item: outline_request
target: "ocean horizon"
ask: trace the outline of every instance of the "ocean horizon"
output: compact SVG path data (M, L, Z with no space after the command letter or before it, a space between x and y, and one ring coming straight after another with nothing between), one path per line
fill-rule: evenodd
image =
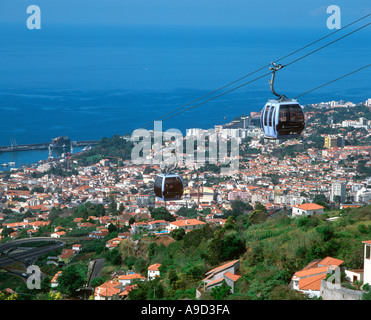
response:
M42 30L32 31L23 26L11 24L0 24L0 101L1 119L0 145L10 145L12 140L19 144L48 142L58 136L69 136L71 140L97 140L133 130L171 111L187 104L331 32L326 28L279 28L273 30L267 28L205 27L101 26L97 27L86 25L43 25ZM296 96L370 63L370 28L366 28L276 73L275 89L289 97ZM260 111L268 99L273 97L270 91L267 76L252 83L164 122L163 129L176 128L184 132L188 128L212 128L216 125L226 123L241 115L247 115L252 111ZM302 105L334 100L342 100L360 103L371 97L371 83L370 70L365 70L304 96L299 101ZM285 64L345 34L349 30L341 32L282 61ZM236 86L269 72L267 68L233 85Z

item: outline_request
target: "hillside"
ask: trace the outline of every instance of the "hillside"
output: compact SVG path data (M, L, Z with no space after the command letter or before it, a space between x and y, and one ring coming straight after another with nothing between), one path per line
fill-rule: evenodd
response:
M201 285L206 272L226 261L234 259L240 259L241 267L241 277L237 283L237 291L225 298L232 299L304 299L304 296L287 288L293 274L315 259L322 259L328 256L344 260L344 267L355 269L363 268L363 248L362 241L371 239L371 206L361 208L332 212L330 216L339 216L336 221L327 221L328 214L318 217L306 217L292 218L286 217L268 218L264 212L255 212L250 215L245 214L235 217L230 217L224 227L208 225L201 229L189 232L180 240L174 241L166 246L155 241L143 241L138 244L141 248L135 258L147 261L147 266L154 263L161 263L161 278L156 285L162 294L155 298L195 298L195 289ZM143 297L151 298L149 285L140 285L138 289L133 291L129 298ZM122 246L120 250L125 259L127 253ZM209 293L203 295L203 299L211 298Z

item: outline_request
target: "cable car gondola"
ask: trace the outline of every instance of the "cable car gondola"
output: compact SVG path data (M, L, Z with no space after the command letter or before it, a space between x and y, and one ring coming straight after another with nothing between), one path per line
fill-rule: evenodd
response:
M305 126L305 122L303 109L296 99L289 99L284 95L277 94L274 89L275 72L283 67L281 65L277 65L273 63L273 67L269 68L272 70L272 78L269 82L272 93L280 98L278 99L273 99L268 101L262 110L260 120L262 129L264 132L266 139L289 139L296 138L300 136Z
M176 200L180 200L182 198L184 187L183 181L179 175L175 174L159 174L156 178L154 184L154 190L156 197L164 201Z
M154 192L157 198L161 199L162 201L166 201L179 200L183 197L184 185L182 178L178 174L170 172L177 167L177 162L175 167L169 171L160 174L155 178L154 185Z

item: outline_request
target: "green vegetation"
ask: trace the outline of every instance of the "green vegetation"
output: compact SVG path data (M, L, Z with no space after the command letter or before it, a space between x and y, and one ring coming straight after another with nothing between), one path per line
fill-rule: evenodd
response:
M286 217L266 218L264 208L260 207L251 214L243 213L235 217L230 215L224 227L207 225L201 229L181 234L172 233L171 236L176 240L167 246L149 240L148 244L141 243L141 256L146 262L147 266L153 263L161 263L161 281L156 286L161 286L161 298L171 299L175 297L186 296L194 299L195 295L193 290L202 285L200 281L204 278L206 272L229 260L240 259L242 277L236 282L235 294L229 294L223 286L211 293L203 293L203 299L243 299L254 300L277 299L303 300L309 298L298 292L290 290L288 286L293 274L315 259L322 259L329 256L344 260L343 265L348 268L363 268L363 241L371 238L371 206L333 213L337 215L341 212L341 217L337 220L332 222L326 221L326 216L290 218ZM130 299L153 297L150 292L155 284L142 284L137 292ZM128 266L133 267L133 261ZM161 299L159 294L155 299ZM124 264L129 261L124 259Z
M149 211L151 215L151 217L155 220L163 220L171 222L171 221L175 221L175 217L164 207L160 207L155 209L151 207L149 207Z
M108 158L108 159L112 158L115 163L119 162L118 159L119 158L123 161L131 158L131 153L133 146L133 144L122 138L118 135L115 135L110 138L105 137L100 140L97 146L88 151L85 152L74 159L78 161L80 165L91 165L97 163L99 160Z
M185 233L182 229L171 232L170 237L163 236L157 238L153 236L140 237L135 244L129 240L123 240L115 249L109 250L105 247L107 240L116 237L119 230L115 225L109 226L109 236L103 239L81 240L84 249L71 263L62 268L64 274L59 278L60 286L58 290L66 297L75 297L81 293L78 289L87 282L87 263L88 259L105 258L105 264L100 276L92 282L94 286L98 286L108 279L114 270L130 270L145 275L150 264L160 263L161 276L154 281L138 282L138 286L129 293L129 299L196 299L196 288L202 288L206 272L228 261L239 259L241 277L236 283L233 295L226 284L202 295L202 299L255 300L301 300L310 298L300 293L287 288L293 274L315 259L322 259L328 256L344 260L343 266L352 269L363 268L363 241L371 238L371 206L329 212L322 216L290 218L286 216L268 217L266 209L263 205L257 204L253 213L238 201L232 207L235 213L229 215L224 226L210 225ZM66 214L62 209L51 224L70 226L74 218L80 216L86 219L90 214L98 215L102 214L100 206L87 203ZM50 279L60 268L44 264L47 256L60 254L60 250L39 258L36 263L47 276L43 282L42 290L35 299L58 299L60 296L50 296ZM11 298L29 299L27 287L23 284L17 284L17 296ZM156 218L163 219L169 218L166 208L151 209ZM330 216L339 216L338 220L330 222L325 219ZM370 293L366 290L363 299L370 299Z

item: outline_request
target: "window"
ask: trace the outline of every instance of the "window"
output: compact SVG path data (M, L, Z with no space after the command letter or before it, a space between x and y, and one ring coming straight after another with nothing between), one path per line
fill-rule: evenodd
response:
M155 194L156 196L161 198L162 196L162 184L163 178L161 177L156 177L154 185Z
M370 259L371 247L371 246L367 246L366 244L366 250L365 248L366 252L366 259Z
M279 121L282 122L296 122L294 123L300 122L298 123L304 122L304 115L300 105L296 104L292 105L282 105L280 106L279 115Z
M269 126L272 126L273 124L272 119L274 115L274 110L276 109L272 106L271 110L270 108L269 122Z
M281 105L279 111L279 121L282 122L288 122L289 120L289 112L290 110L289 105Z
M270 106L267 106L265 113L264 125L267 126L268 126L268 116L270 108Z
M303 112L300 106L298 105L291 105L290 108L290 121L293 122L304 122L304 117Z

